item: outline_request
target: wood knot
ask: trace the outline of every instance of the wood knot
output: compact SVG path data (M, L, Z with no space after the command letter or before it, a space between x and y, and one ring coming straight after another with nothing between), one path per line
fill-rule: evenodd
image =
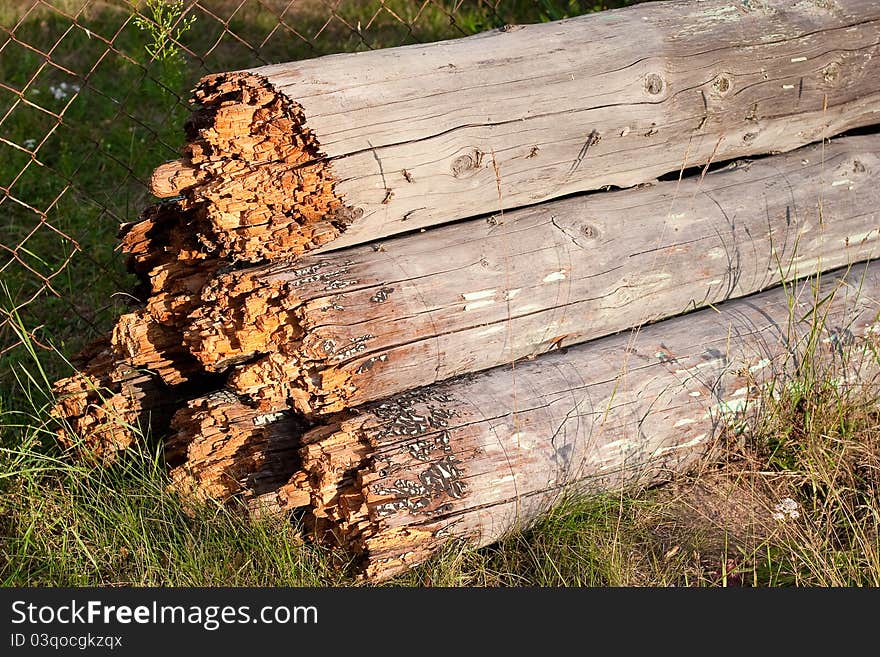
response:
M472 173L481 167L483 154L479 149L474 149L473 153L459 156L454 159L451 166L451 170L454 177L459 178Z
M649 73L645 79L645 88L648 93L654 95L660 94L663 90L664 86L664 82L662 77L655 73Z
M506 33L516 31L521 29L525 26L522 25L510 24L506 24L499 28L499 32Z
M186 190L204 181L208 174L186 160L180 159L162 164L155 169L150 179L150 188L153 195L159 198L171 198L179 195Z
M363 208L359 207L351 208L343 206L336 210L333 220L342 224L347 225L359 219L363 216L364 212Z
M836 82L840 73L840 65L836 62L832 62L822 69L822 73L823 79L826 84L832 84Z
M720 96L726 96L730 91L732 87L732 82L730 78L727 74L720 74L713 80L712 87L714 93Z
M599 236L599 232L596 227L588 224L584 224L580 226L579 231L584 237L591 239L597 238Z

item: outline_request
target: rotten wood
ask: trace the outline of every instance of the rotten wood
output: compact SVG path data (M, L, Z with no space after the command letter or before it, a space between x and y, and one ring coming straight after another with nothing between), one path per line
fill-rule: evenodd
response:
M580 196L386 241L218 275L203 290L183 337L188 348L208 371L229 371L228 388L269 412L293 408L308 415L329 413L462 374L498 366L764 289L776 283L880 256L880 188L874 183L880 172L880 135L847 138L756 161L742 161L713 173L639 189Z
M179 334L160 324L145 320L146 311L121 315L113 331L83 351L77 358L81 368L71 376L56 381L53 385L53 405L49 413L57 422L57 435L62 446L88 458L111 462L117 452L128 449L142 436L151 431L161 435L167 430L172 416L182 403L220 385L220 379L205 371L180 342Z
M299 254L318 247L342 247L475 215L541 202L574 192L645 183L662 174L709 162L790 150L854 127L876 123L880 92L880 7L874 0L753 0L651 3L544 24L508 27L459 40L324 57L205 77L195 92L203 107L190 119L184 159L158 168L152 186L158 196L183 195L181 205L200 216L200 247L213 256L250 262Z
M181 341L180 333L169 327L155 321L147 310L142 309L131 313L126 313L119 317L112 331L110 343L118 362L124 362L129 367L148 372L159 377L164 384L171 386L182 384L205 374L204 370L185 348Z
M306 426L302 419L289 412L264 413L249 407L230 394L220 391L192 400L176 413L171 422L171 434L165 443L165 456L174 489L186 499L226 501L235 496L246 502L254 503L263 493L281 501L274 505L273 510L308 503L308 495L300 492L288 497L286 482L298 463L296 451L298 446L290 437L302 435Z
M126 363L111 347L109 336L93 344L80 355L84 367L72 376L57 381L53 386L54 404L49 414L57 421L56 433L62 446L88 458L109 462L118 451L129 448L141 432L150 426L151 414L166 412L174 403L174 397L167 394L167 389L157 376Z
M138 222L122 225L119 236L122 251L127 254L127 268L141 279L140 294L146 303L152 318L157 323L172 327L180 323L194 307L198 293L206 282L222 266L218 259L207 257L198 240L203 231L194 213L186 210L178 202L167 202L148 207L141 215Z
M301 502L302 492L311 495L307 511L320 537L339 542L361 554L363 571L372 580L386 579L428 558L451 539L463 539L477 546L490 544L514 529L526 527L565 495L601 492L663 481L708 456L724 432L744 431L761 399L785 386L807 353L813 364L825 363L829 377L840 387L871 382L877 375L876 351L880 345L880 262L824 275L819 286L814 279L655 324L640 331L609 337L531 361L401 394L291 440L303 443L300 468L274 499L275 508L283 510Z

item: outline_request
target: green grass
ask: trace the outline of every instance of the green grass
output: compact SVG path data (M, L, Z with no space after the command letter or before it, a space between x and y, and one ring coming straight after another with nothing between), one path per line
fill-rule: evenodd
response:
M42 451L26 453L7 452L3 472L7 480L0 505L5 543L0 564L0 581L5 585L111 585L212 586L332 584L343 581L340 556L303 543L295 524L282 519L248 522L222 509L201 509L193 517L174 497L165 492L166 481L163 464L157 455L133 452L112 467L98 469L75 465Z

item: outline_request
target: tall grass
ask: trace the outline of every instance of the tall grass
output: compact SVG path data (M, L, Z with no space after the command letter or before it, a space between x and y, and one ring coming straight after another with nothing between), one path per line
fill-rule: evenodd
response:
M158 444L142 433L134 447L108 466L80 461L61 451L54 439L55 425L47 413L52 400L49 378L38 353L23 331L19 334L29 357L15 366L16 379L30 410L0 410L0 581L4 585L159 585L163 586L234 585L326 585L341 581L346 570L341 555L304 543L295 520L288 518L252 520L221 506L195 506L185 503L167 489L169 482Z

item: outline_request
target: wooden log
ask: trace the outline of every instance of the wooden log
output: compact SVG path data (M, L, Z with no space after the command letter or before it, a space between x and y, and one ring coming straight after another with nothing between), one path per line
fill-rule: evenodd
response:
M164 451L174 489L186 499L226 501L235 496L251 504L265 494L282 501L275 506L298 506L308 502L308 495L297 491L296 498L285 495L286 482L296 470L298 463L297 453L298 443L290 437L302 435L307 425L293 413L263 413L245 405L232 395L221 391L192 400L175 414L171 422L171 435L165 442Z
M179 332L156 321L146 308L130 313L126 313L119 317L111 334L110 344L118 362L125 362L128 367L147 372L151 375L158 376L163 383L170 386L182 384L204 376L205 372L196 359L185 349Z
M199 240L203 238L204 230L194 213L187 211L177 202L167 202L148 207L137 222L122 225L119 236L122 251L127 254L127 268L141 279L141 297L146 303L152 319L157 323L173 327L182 321L194 307L198 293L209 278L217 271L221 264L217 259L207 257Z
M195 92L203 107L190 121L184 159L159 168L152 181L155 195L184 195L183 206L197 212L207 228L203 246L219 257L252 261L295 255L322 246L343 247L483 213L533 204L571 193L610 186L629 187L686 167L762 153L787 151L853 127L877 123L880 88L880 7L875 0L657 2L540 25L512 26L459 40L324 57L205 77Z
M221 385L219 377L205 372L180 342L179 334L158 323L144 319L149 315L144 311L121 315L112 332L88 347L77 358L82 368L71 376L53 383L53 405L49 413L57 422L57 435L61 445L89 459L111 463L117 452L130 448L143 433L150 431L160 435L167 431L173 414L187 401Z
M209 371L231 370L228 389L255 402L264 413L292 408L309 415L333 412L464 373L486 369L762 290L777 282L880 256L880 188L873 182L880 173L880 135L852 137L738 165L715 173L640 189L581 196L391 240L220 275L204 289L184 338L189 349Z
M110 345L110 337L106 336L85 350L79 357L86 364L82 370L71 376L57 381L53 387L54 404L49 414L58 421L57 435L61 445L87 458L110 462L117 452L129 448L140 431L150 426L152 413L160 413L175 403L158 376L142 370L120 359Z
M331 537L360 552L367 577L382 580L426 559L450 539L465 539L478 546L491 543L515 528L525 527L566 494L614 490L664 480L706 456L724 430L741 431L761 398L786 385L786 377L798 369L808 353L812 363L826 363L829 375L840 386L856 385L876 379L880 341L880 262L826 275L819 286L814 279L794 287L780 288L656 324L635 333L609 337L529 362L404 393L305 434L301 467L274 502L283 509L283 499L300 501L297 491L311 495L308 511L321 537Z
M137 222L121 226L119 236L129 270L141 278L141 298L147 301L143 307L120 316L111 332L77 356L83 370L52 385L55 402L50 413L59 422L58 437L64 448L75 448L83 455L109 462L117 452L128 448L137 440L139 432L151 428L160 432L167 428L171 417L183 401L219 384L184 347L179 325L193 309L201 288L219 266L217 260L207 258L197 245L197 231L192 230L195 218L173 201L147 207Z

